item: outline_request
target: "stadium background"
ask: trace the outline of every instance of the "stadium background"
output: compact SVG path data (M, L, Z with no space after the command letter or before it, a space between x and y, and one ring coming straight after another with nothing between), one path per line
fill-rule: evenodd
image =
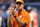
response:
M28 6L32 7L37 14L38 19L37 17L38 24L38 27L40 27L40 0L24 0L24 9L25 7L26 11ZM8 6L9 7L11 3L15 3L16 0L0 0L0 18L1 16L3 21L4 19L2 16L4 15L3 11L3 10L7 11L5 12L6 14L5 15L7 18L6 17L7 21L9 16L8 10ZM3 25L7 26L4 24L5 25L1 24L2 27L2 25L5 26ZM4 21L2 23L6 23ZM2 15L2 13L3 13L3 14Z

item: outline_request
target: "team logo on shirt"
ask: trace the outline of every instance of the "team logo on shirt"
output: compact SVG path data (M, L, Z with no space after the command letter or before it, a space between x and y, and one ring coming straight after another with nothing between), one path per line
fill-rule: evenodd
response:
M22 18L22 16L19 17Z

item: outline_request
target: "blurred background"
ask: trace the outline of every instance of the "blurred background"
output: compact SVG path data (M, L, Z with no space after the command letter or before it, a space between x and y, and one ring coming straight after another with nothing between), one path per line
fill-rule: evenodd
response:
M31 24L30 27L32 26L33 27L40 27L40 0L24 0L24 9L29 12L31 19L30 17L31 21L30 20ZM0 0L0 27L7 27L7 23L9 16L9 9L8 11L9 6L13 3L14 5L16 0ZM36 18L33 18L33 16L36 16ZM31 11L32 9L32 13ZM32 16L32 14L33 14L33 15Z

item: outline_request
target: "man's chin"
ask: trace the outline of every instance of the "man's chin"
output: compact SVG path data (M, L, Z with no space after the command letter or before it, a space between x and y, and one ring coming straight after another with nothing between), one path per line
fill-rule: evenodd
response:
M17 8L17 10L22 10L18 8Z

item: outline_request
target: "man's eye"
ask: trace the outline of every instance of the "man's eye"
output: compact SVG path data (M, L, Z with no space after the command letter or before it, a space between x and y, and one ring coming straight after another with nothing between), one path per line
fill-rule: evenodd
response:
M17 5L18 5L18 4L17 3Z

